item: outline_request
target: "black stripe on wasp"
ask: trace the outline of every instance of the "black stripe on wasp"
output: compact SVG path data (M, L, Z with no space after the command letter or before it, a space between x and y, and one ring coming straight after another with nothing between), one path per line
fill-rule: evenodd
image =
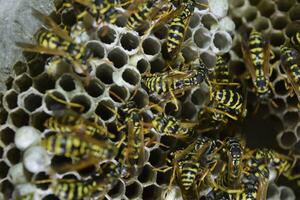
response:
M65 163L54 167L56 171L63 172L73 170L79 170L91 166L96 166L100 161L112 159L117 155L118 150L115 146L109 139L114 138L114 135L108 132L102 125L98 124L97 116L94 122L85 119L74 111L71 111L71 108L80 108L81 112L85 107L76 103L68 102L56 96L50 92L46 94L58 103L67 105L70 109L61 109L54 112L54 117L50 117L45 123L45 127L51 131L54 131L54 134L48 134L42 139L41 144L47 151L55 155L72 159L72 163Z

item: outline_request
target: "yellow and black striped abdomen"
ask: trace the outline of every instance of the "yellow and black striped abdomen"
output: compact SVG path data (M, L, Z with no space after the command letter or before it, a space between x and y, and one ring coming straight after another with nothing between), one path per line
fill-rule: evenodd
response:
M184 20L179 17L177 17L173 19L171 23L168 31L167 46L167 51L169 54L173 53L178 49L184 38L185 31L186 27L185 20Z
M193 184L195 180L198 173L199 167L199 163L197 162L192 162L192 160L188 160L180 162L181 168L180 181L182 185L185 190L189 190L190 188Z
M158 94L164 94L168 92L170 88L169 88L167 75L165 74L161 75L151 75L147 77L144 78L144 83L148 90L152 92L156 92Z
M296 84L294 85L298 85L298 90L300 90L300 66L297 61L296 55L294 55L293 50L294 49L284 46L281 47L281 52L284 64L283 66L286 68L289 68L285 71L287 71L287 73L290 73L289 77L293 79L292 81ZM295 49L294 50L295 52Z
M232 90L226 89L220 89L222 90L217 90L213 92L213 96L218 103L222 104L227 107L234 110L240 110L242 107L243 100L241 95L239 93Z
M62 48L61 46L64 41L59 37L53 33L51 32L44 31L40 31L37 36L37 42L38 42L40 46L51 49L58 49Z
M219 55L217 58L216 65L214 66L213 77L214 80L219 83L225 83L229 82L230 76L229 71L229 67L225 62L222 56Z
M259 68L263 68L262 67L264 60L265 56L263 52L264 52L263 47L264 47L263 40L261 33L258 32L253 29L251 33L250 32L249 43L249 47L251 59L255 67Z

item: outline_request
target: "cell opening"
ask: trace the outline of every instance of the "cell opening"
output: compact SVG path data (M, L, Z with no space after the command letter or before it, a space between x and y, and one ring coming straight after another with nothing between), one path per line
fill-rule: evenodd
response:
M253 7L248 8L245 12L244 15L248 23L249 22L250 22L256 19L257 15L257 8Z
M138 84L140 80L140 75L135 71L131 69L125 69L122 74L122 76L123 80L131 85L135 86L138 85Z
M113 83L112 75L113 73L113 69L110 65L106 64L101 64L101 65L97 67L96 72L96 76L102 83L107 84L108 84L108 85Z
M221 52L228 52L230 49L232 45L232 40L230 35L226 32L219 32L215 33L215 34L213 38L213 43L216 48Z
M116 48L114 49L108 53L108 56L107 56L110 61L114 64L114 67L119 68L120 68L127 64L128 62L128 57L126 53L122 50L120 48Z
M185 63L189 63L197 59L199 55L198 56L198 52L193 50L189 47L186 47L182 49L182 54L185 60Z
M87 96L83 95L76 95L78 96L74 96L71 100L72 103L74 103L82 105L84 107L83 111L80 112L85 113L90 110L92 102L91 101ZM75 109L78 111L80 111L77 108Z
M277 105L275 108L273 104L272 106L274 107L272 108L279 112L283 112L286 108L286 105L284 100L280 98L276 98L272 100L274 101L273 102Z
M34 181L38 181L47 180L51 178L48 174L45 173L47 172L41 172L37 173L34 177ZM51 183L38 183L40 184L36 184L36 187L43 190L47 190L50 187Z
M236 0L232 2L233 7L237 7L235 8L239 7L242 7L244 5L245 1L243 0ZM251 0L250 0L250 4L251 2ZM252 0L252 1L253 1L254 0Z
M60 200L58 197L53 194L49 194L44 197L43 198L42 200Z
M102 42L106 44L111 44L117 39L117 35L116 31L108 26L103 26L103 28L102 26L98 32L98 36L101 42Z
M191 28L195 28L200 22L200 18L198 14L194 13L191 17L190 19L189 26Z
M210 68L214 66L215 66L216 61L216 57L212 54L207 52L203 52L200 56L200 57L207 67Z
M295 4L295 0L287 0L283 1L279 1L275 2L277 3L277 6L278 10L286 12L287 11Z
M185 119L192 119L195 115L197 112L196 108L195 107L192 103L188 102L187 102L183 104L182 105L182 118Z
M267 195L268 199L270 198L274 198L278 196L280 193L278 187L274 184L270 184L268 188Z
M143 200L147 200L158 199L161 195L162 191L163 190L155 185L151 185L149 186L144 188L142 198Z
M156 183L161 186L168 185L170 181L170 179L172 175L172 170L170 170L164 173L162 172L157 172L157 174Z
M44 112L37 112L30 116L30 124L34 127L41 131L41 132L44 131L45 127L44 126L45 121L51 116L49 115Z
M153 73L160 72L165 69L165 63L163 59L158 58L150 62L151 68L150 72Z
M273 26L274 29L281 30L285 28L287 26L288 22L289 22L287 17L283 15L284 16L273 16L275 17L271 18L271 22Z
M32 93L33 94L30 94L24 98L24 105L25 109L31 112L32 112L39 108L42 104L42 97L40 95Z
M262 18L259 18L256 22L255 26L257 31L263 31L268 29L270 25L269 24L269 19L264 17L260 17Z
M160 27L159 29L155 30L155 32L153 33L155 37L161 40L167 37L168 33L168 28L165 26Z
M124 195L125 187L125 186L123 182L119 180L118 181L114 187L108 192L108 195L112 198L116 198L122 195L123 193Z
M126 33L123 35L122 36L120 40L121 45L125 50L130 51L137 48L139 44L139 40L137 36L136 36L131 33Z
M258 7L259 10L262 16L269 17L274 13L276 8L275 9L275 4L271 2L273 1L261 1Z
M14 147L15 148L11 148L10 151L9 149L6 155L7 158L12 165L14 165L20 162L21 158L21 154L20 150Z
M299 103L299 101L297 97L297 95L293 94L295 95L291 96L290 95L286 98L287 104L291 107L297 108Z
M60 78L59 83L60 87L64 90L68 92L72 91L76 89L76 86L75 81L73 77L69 75L64 75Z
M275 90L277 94L283 96L287 94L288 94L289 90L287 90L287 88L285 86L285 82L284 80L280 80L276 82L275 83Z
M19 61L13 66L13 71L14 71L16 76L20 75L26 72L27 71L27 67L28 67L26 63Z
M218 20L212 15L210 14L206 14L202 16L201 21L205 28L209 29L210 31L211 29L211 28L218 25Z
M18 97L18 93L15 91L10 91L4 98L5 103L6 101L7 106L9 109L13 109L17 107L18 106L17 101Z
M282 187L280 194L280 199L284 200L295 199L295 197L294 193L290 188L286 187Z
M292 126L296 125L298 123L299 119L299 117L298 112L289 112L285 113L284 117L283 117L286 124L288 124Z
M15 111L11 113L10 112L10 117L13 125L16 125L14 126L19 127L24 126L29 124L29 116L23 109L19 109Z
M45 64L41 59L37 59L33 61L28 63L28 70L29 74L31 77L35 77L41 74L45 71Z
M273 32L270 37L270 41L271 45L273 45L275 47L277 46L278 47L284 44L285 43L285 39L284 35L280 32L282 31L278 32Z
M115 108L112 102L108 100L104 100L98 103L97 108L96 108L95 112L102 120L107 121L112 118L115 114L116 113Z
M167 102L165 106L165 112L168 116L169 115L175 116L179 111L179 110L176 110L176 104L175 106L174 102ZM178 104L180 110L181 103L179 106Z
M68 106L65 104L57 101L47 94L46 95L44 100L46 108L50 111L61 110L65 109ZM67 101L63 94L57 91L54 91L50 93L53 95L57 98L63 101Z
M98 58L100 59L104 58L105 54L105 49L99 42L93 41L91 41L87 43L86 48L90 49L92 51L93 55L94 58Z
M163 159L162 159L163 157L162 150L161 150L157 148L155 149L154 149L150 152L150 156L149 161L152 166L156 167L160 167L163 163Z
M295 5L290 9L289 14L290 18L292 21L296 21L300 19L300 12L299 14L300 10L300 5L298 4Z
M62 12L61 17L61 22L65 25L69 27L73 26L77 22L76 18L77 20L76 16L77 17L75 9L69 8L67 9L66 9Z
M7 176L9 168L9 167L4 161L0 161L0 178L3 179Z
M146 38L142 43L143 52L147 55L155 55L159 53L161 49L160 43L155 39L153 38Z
M110 93L109 95L114 101L118 103L122 103L125 102L128 95L126 88L121 86L114 85L110 87L109 90L109 91L113 93Z
M7 127L5 128L4 129L0 131L0 136L1 140L6 146L10 144L10 143L14 143L15 132L11 129Z
M289 149L296 143L297 139L296 135L293 132L289 131L287 132L283 132L280 138L280 143L285 147Z
M23 74L23 75L20 76L22 77L17 78L15 81L16 86L19 88L20 92L23 92L29 89L32 85L32 80L27 74Z
M13 191L14 191L14 186L10 181L6 179L7 180L4 180L1 184L2 188L1 186L1 192L4 196L4 199L11 199Z
M147 93L143 92L139 90L134 94L133 93L134 97L133 95L132 99L136 104L138 108L142 108L149 104L149 99Z
M94 79L92 80L91 80L89 84L85 86L85 89L87 93L91 96L96 98L97 97L101 96L104 92L105 88L101 83Z
M145 165L142 170L138 178L139 181L143 184L148 183L152 183L153 181L154 179L155 181L155 173L150 165Z
M205 49L209 47L211 43L211 40L210 33L207 29L203 28L199 28L199 29L195 31L193 38L196 45L200 48Z
M150 63L145 59L140 59L137 63L136 67L140 73L141 74L142 74L148 70L150 66Z
M48 90L53 89L55 87L55 83L53 78L49 75L45 73L42 74L34 79L33 85L39 92L44 93Z
M205 93L200 89L198 89L194 91L193 92L191 96L191 99L192 103L196 105L200 105L204 104L204 103L206 99L207 95L203 94Z
M143 189L142 188L141 184L137 182L133 182L133 183L127 186L126 185L126 190L125 194L128 199L133 199L139 197L141 194Z

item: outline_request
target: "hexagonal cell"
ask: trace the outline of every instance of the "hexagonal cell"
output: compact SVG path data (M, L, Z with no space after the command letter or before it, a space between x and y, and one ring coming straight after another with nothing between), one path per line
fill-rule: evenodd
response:
M152 37L149 37L144 40L143 39L142 45L143 51L146 55L150 55L153 56L159 53L161 49L161 46L159 42L156 38Z
M275 2L277 3L277 6L278 10L283 11L287 11L295 4L296 0L287 0L283 1L279 1Z
M29 89L32 85L32 79L26 74L22 74L22 75L16 78L14 82L14 83L20 92L23 92Z
M198 51L193 50L191 47L184 47L182 50L182 54L185 60L185 63L189 63L195 60L199 57Z
M190 28L194 28L198 26L200 22L200 16L196 13L195 13L191 16L190 20L189 25Z
M8 117L8 113L4 108L0 108L0 124L2 125L6 123Z
M208 13L209 14L206 14L201 17L201 21L204 27L210 30L214 27L216 27L218 25L218 21L217 18L215 18L212 14Z
M116 112L113 102L110 100L103 100L99 102L96 108L95 113L104 121L108 121L114 117L116 113Z
M143 191L142 199L145 200L149 200L158 199L160 198L162 193L162 189L156 185L151 185L149 186L144 188Z
M289 149L296 143L297 139L296 135L293 132L289 131L285 131L287 132L283 132L279 139L279 143L281 146L282 147L288 149Z
M282 32L280 31L276 32L273 32L270 36L270 41L271 45L275 46L273 47L278 47L284 44L285 42L285 38Z
M215 66L216 60L216 59L215 55L210 52L203 52L200 56L200 57L207 67L211 68L211 67Z
M272 199L270 198L274 199L279 198L280 192L277 186L273 183L269 185L267 193L267 199Z
M273 104L271 104L273 109L276 111L281 113L282 112L286 109L286 104L284 100L280 98L276 98L272 100L274 102L274 106Z
M105 57L106 53L105 48L96 40L91 40L93 41L89 41L86 45L86 48L90 49L93 54L93 58L96 58L101 59Z
M261 32L268 29L270 26L269 19L264 17L261 17L255 21L255 26L256 30Z
M299 117L298 112L294 112L288 111L290 112L286 112L283 117L284 120L286 124L291 125L289 126L293 126L296 125L299 121Z
M275 91L277 95L282 96L287 95L289 92L285 86L285 81L283 80L279 80L275 82Z
M141 172L138 177L138 180L143 184L147 184L154 183L156 179L156 173L153 169L151 165L146 164L143 168Z
M157 168L158 168L164 164L164 158L163 160L164 156L162 150L159 148L155 148L157 149L154 149L150 152L149 163L153 166Z
M114 43L117 39L118 34L117 33L116 31L108 26L104 26L100 28L98 32L98 36L101 42L105 43L106 44L110 44Z
M182 104L182 118L185 119L191 119L196 115L197 111L195 106L190 102L185 102L187 103Z
M141 77L139 73L135 70L132 68L127 68L123 71L122 76L123 80L127 83L133 86L137 86L139 84Z
M228 52L230 49L232 45L232 39L229 33L228 33L224 31L219 31L215 33L212 38L212 45L213 51L219 53L219 52L224 53Z
M39 108L42 104L42 96L38 95L40 94L31 93L27 95L24 99L24 107L27 111L32 112L33 112Z
M112 75L114 71L111 65L109 65L105 63L103 64L102 64L96 68L96 77L103 83L108 85L113 83Z
M76 89L76 83L74 77L72 77L72 76L68 74L63 74L65 75L62 75L58 81L58 84L64 91L69 92L70 92Z
M287 96L286 101L288 105L288 106L292 107L297 108L298 106L299 101L296 95L290 96L291 95Z
M162 172L157 172L157 174L156 183L161 186L169 185L170 179L172 175L173 171L172 173L172 170L168 170L168 171L164 173Z
M28 125L29 121L29 116L24 110L19 108L20 109L18 109L14 111L9 114L10 118L11 121L14 126L19 127L23 126Z
M48 74L44 73L40 75L35 78L34 77L33 84L34 88L36 88L39 92L44 93L48 90L51 89L53 89L55 87L55 83L53 79Z
M275 11L276 7L275 9L275 5L273 1L269 1L265 0L263 1L261 1L258 6L258 8L262 16L268 17L272 15Z
M149 61L143 58L141 59L137 62L136 67L140 73L141 74L145 73L150 68L150 64Z
M232 4L233 7L241 7L245 4L245 0L235 0L237 1L233 1ZM251 4L251 0L250 0L250 4Z
M10 145L9 144L14 142L15 133L16 132L11 129L12 128L7 127L5 128L0 131L0 135L1 141L2 142L6 145Z
M142 185L138 182L135 182L131 183L132 184L126 186L126 190L125 194L128 199L134 199L140 196L143 190L143 189Z
M70 101L70 102L78 104L83 106L83 108L85 109L81 110L78 108L74 108L72 109L77 110L82 113L86 113L87 112L91 109L93 101L92 103L92 101L88 96L81 94L83 95L75 95Z
M195 90L194 90L191 95L191 102L196 105L203 105L203 104L206 100L207 96L203 91L203 90L199 88Z
M3 179L7 176L9 168L9 166L5 163L7 162L1 161L0 162L0 178Z
M43 60L39 59L35 59L34 61L28 63L28 70L29 74L31 77L35 77L39 75L45 71L45 62Z
M280 200L291 200L296 199L295 195L292 189L288 187L282 186L278 189L280 189Z
M27 67L28 67L26 63L19 61L13 66L13 69L16 75L17 76L21 74L26 72L27 71Z
M284 130L284 125L282 119L275 115L270 115L268 118L268 122L269 120L272 124L272 128L273 128L279 132Z
M18 98L18 93L16 91L12 90L11 90L9 91L8 91L4 97L4 106L6 105L7 108L11 110L12 109L16 108L18 106L17 102Z
M165 61L163 59L159 58L155 59L150 62L151 68L150 72L152 73L161 72L164 68L165 70Z
M300 19L300 13L299 15L300 9L300 5L294 5L289 11L289 15L291 20L294 21L296 21Z
M59 198L53 194L49 194L45 196L41 199L44 200L60 200L60 198Z
M92 79L88 85L85 85L85 90L91 97L95 97L96 98L100 96L104 93L105 87L103 84L96 79Z
M33 114L30 117L30 122L31 126L35 127L36 128L41 131L44 131L45 127L44 126L45 121L51 116L44 112L37 112Z
M280 30L284 29L287 25L289 21L287 16L283 15L277 15L273 17L272 16L271 21L272 25L274 29Z
M167 26L161 26L161 27L153 32L154 36L161 40L166 38L168 34L168 30Z
M7 159L10 163L12 165L19 163L21 159L21 154L20 150L15 147L14 147L10 149L6 152L6 157Z
M14 191L14 186L10 181L6 179L7 180L4 180L1 184L2 188L1 186L1 191L4 196L4 199L11 199L13 191Z
M108 192L108 195L112 198L116 198L124 194L125 192L125 186L124 182L123 182L120 180L118 180L118 181L114 187Z
M117 103L122 103L126 102L128 96L128 92L126 88L122 86L114 85L109 88L109 96Z
M120 41L121 45L125 50L130 51L131 51L137 48L139 44L139 38L135 35L129 32L126 33L121 36L121 37Z
M245 10L244 15L247 21L250 22L256 19L257 15L257 9L254 7L248 7L246 11Z
M66 8L68 9L64 9L62 13L60 19L61 17L61 20L62 24L63 24L69 27L74 25L74 23L75 25L77 20L76 19L77 14L76 16L76 10L72 8Z
M47 93L44 97L44 103L46 107L49 111L61 110L66 108L67 105L61 102L59 102L54 99ZM57 91L52 91L51 94L57 98L63 101L67 101L65 96L61 93Z

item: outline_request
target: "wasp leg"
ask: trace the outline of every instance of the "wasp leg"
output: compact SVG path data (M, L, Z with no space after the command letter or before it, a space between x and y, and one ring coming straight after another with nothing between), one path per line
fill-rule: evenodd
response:
M237 117L232 115L228 113L215 108L206 107L205 109L209 112L215 113L213 112L219 113L225 115L234 120L235 120L239 119Z
M75 107L79 108L81 113L84 111L84 106L76 103L68 102L55 96L53 93L49 92L47 94L53 99L58 102L62 104L64 104L71 107Z
M55 171L63 173L64 172L73 171L77 171L83 169L92 165L96 165L99 161L100 160L92 156L91 156L86 159L83 159L75 163L69 164L64 164L60 166L56 167L55 166Z

